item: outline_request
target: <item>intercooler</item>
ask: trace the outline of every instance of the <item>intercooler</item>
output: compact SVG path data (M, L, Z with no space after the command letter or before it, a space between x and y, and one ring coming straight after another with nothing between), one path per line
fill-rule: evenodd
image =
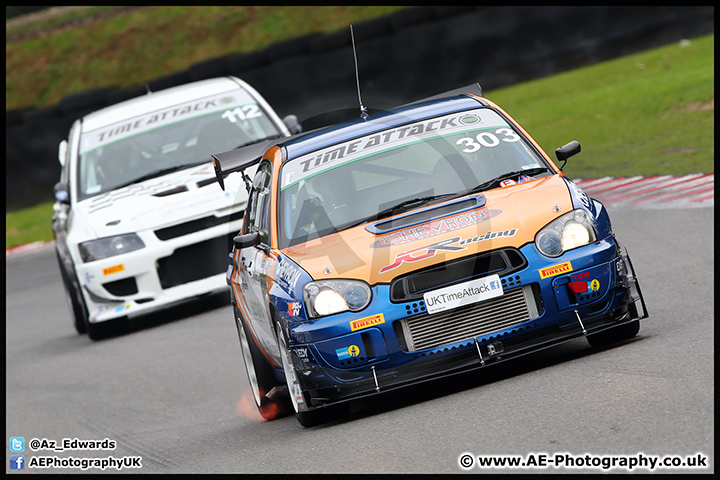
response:
M531 284L506 290L502 296L481 302L433 314L422 313L398 321L400 328L396 330L401 345L410 352L437 347L485 335L521 324L539 316L537 305ZM416 303L423 312L425 309L423 301Z

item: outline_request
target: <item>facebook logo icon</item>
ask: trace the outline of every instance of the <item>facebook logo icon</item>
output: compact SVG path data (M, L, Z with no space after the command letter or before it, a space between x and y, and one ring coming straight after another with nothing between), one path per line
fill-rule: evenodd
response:
M24 446L25 442L24 437L10 437L9 447L10 451L15 452L23 452L24 450Z
M11 455L9 461L9 465L11 470L23 470L24 468L24 455Z

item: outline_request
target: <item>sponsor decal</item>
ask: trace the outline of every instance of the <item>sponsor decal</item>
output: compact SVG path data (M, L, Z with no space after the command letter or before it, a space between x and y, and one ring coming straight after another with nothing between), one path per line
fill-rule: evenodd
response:
M413 249L397 254L392 264L383 267L379 272L381 274L397 268L404 263L415 262L429 258L434 257L438 251L447 251L452 252L461 251L466 249L465 245L476 243L495 238L508 238L516 235L518 229L510 229L505 231L497 232L488 231L486 234L468 238L456 237ZM453 245L458 244L459 246Z
M438 118L434 118L392 128L316 151L310 154L299 157L283 166L283 172L281 190L286 188L292 184L317 173L363 157L406 144L412 141L424 141L441 136L467 132L477 129L476 123L483 123L483 128L506 127L507 123L493 111L484 111L482 120L478 115L466 112L451 114ZM507 127L502 130L512 132Z
M103 269L103 273L105 276L123 271L124 271L124 267L123 263L118 265L113 266Z
M108 310L108 307L104 305L98 305L95 310L91 315L91 320L94 321L103 313Z
M360 352L360 348L355 345L350 345L350 346L338 349L336 349L336 353L339 360L346 360L355 357L359 356Z
M304 398L300 385L296 383L297 384L293 384L293 392L295 399L298 404L298 405L302 405L306 402L304 402Z
M594 291L598 291L600 288L600 284L599 280L595 279L594 279L590 282L589 287L590 285L590 290Z
M475 303L492 298L503 295L503 290L501 285L499 276L496 274L490 276L435 290L424 294L423 298L425 302L428 313L431 314Z
M563 177L567 184L569 188L574 195L581 203L584 207L591 211L593 210L591 201L589 197L584 190L583 190L573 182L566 177Z
M301 274L301 271L289 262L281 262L277 268L275 274L275 279L279 280L291 289L294 289L299 278Z
M270 257L267 257L263 256L262 258L261 256L260 269L260 274L267 277L267 273L269 268L275 260Z
M511 179L508 179L501 182L500 183L500 187L504 188L507 187L516 185L517 182L516 181Z
M564 263L538 270L538 271L542 279L565 273L569 273L573 270L571 262L564 262Z
M292 317L297 316L300 314L301 309L302 305L301 302L289 302L288 305L288 315Z
M423 224L399 230L381 237L372 244L370 248L377 248L403 244L425 239L479 223L492 218L503 212L500 210L475 210L431 221Z
M131 305L129 304L125 304L127 305L122 305L118 307L115 309L115 313L119 313L125 310L127 310L131 308Z
M522 176L521 174L518 180L518 183L524 183L526 182L535 180L536 179L532 177L524 174Z
M477 123L481 123L481 118L476 115L472 114L468 114L461 117L460 117L459 121L460 123L468 125L472 125Z
M414 262L426 259L434 256L438 250L443 251L459 251L467 249L464 247L453 246L452 244L460 241L462 237L453 237L455 238L445 240L397 254L393 263L382 268L379 273L381 274L399 267L402 263L409 262Z
M378 314L351 321L350 324L351 330L354 331L378 325L385 323L383 312Z
M80 153L83 154L104 144L133 135L142 131L147 130L197 116L228 110L232 105L242 101L253 102L250 97L238 91L232 93L243 98L238 98L226 93L188 102L119 122L84 134L80 147Z

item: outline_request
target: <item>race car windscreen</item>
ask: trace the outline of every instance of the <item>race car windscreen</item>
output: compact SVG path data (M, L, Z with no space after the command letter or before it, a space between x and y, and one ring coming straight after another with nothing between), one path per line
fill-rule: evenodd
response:
M367 222L377 220L470 193L495 188L506 177L512 181L524 181L553 173L539 154L495 111L488 109L475 109L395 127L328 147L288 161L281 169L278 218L279 246L283 248Z
M281 133L268 118L265 111L246 92L235 91L186 103L125 120L105 127L82 133L80 140L79 157L77 173L78 183L78 199L82 200L120 187L207 162L211 154L220 153L267 139L280 137Z

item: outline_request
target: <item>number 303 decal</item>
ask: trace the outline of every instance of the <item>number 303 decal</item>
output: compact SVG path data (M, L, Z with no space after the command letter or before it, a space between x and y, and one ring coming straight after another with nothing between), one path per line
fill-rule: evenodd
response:
M482 146L487 147L494 147L500 144L501 140L505 142L516 142L520 140L520 138L511 128L500 128L493 133L485 131L478 133L474 138L470 137L465 137L461 138L456 141L456 145L465 145L466 148L462 149L462 152L467 153L472 153L478 151ZM503 136L500 139L494 134L501 134Z

